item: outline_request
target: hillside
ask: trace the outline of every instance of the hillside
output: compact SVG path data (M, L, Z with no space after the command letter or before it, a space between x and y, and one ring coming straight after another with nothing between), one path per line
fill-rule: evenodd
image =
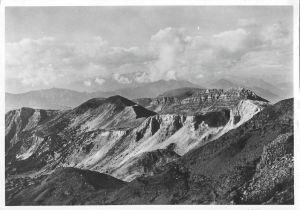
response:
M59 170L52 175L45 176L40 180L34 181L30 187L12 197L9 203L11 205L37 204L41 205L50 204L158 204L294 204L293 186L293 100L289 99L267 107L260 112L256 113L252 118L238 127L229 131L215 140L211 141L200 147L196 147L181 156L173 156L174 145L170 145L166 151L160 150L145 154L133 166L139 168L144 164L144 171L152 168L151 164L161 157L173 159L168 163L156 165L151 174L137 178L126 184L108 177L104 178L102 174L96 174L94 179L101 184L103 179L107 183L116 182L115 188L105 189L106 184L97 188L87 180L87 184L91 184L90 188L80 185L74 186L72 181L77 175L70 174L71 180L64 179L61 173L82 173L76 169L65 169L66 172ZM51 194L45 195L44 188L51 185ZM60 188L63 184L65 191ZM74 193L67 193L72 189ZM75 181L80 184L83 181ZM87 179L84 174L83 179Z

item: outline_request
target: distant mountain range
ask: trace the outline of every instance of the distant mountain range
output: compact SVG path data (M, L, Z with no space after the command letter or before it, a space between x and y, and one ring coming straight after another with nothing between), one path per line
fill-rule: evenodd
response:
M290 97L293 97L293 84L291 83L282 83L275 86L267 82L262 79L252 78L243 78L233 77L229 79L225 78L217 80L207 84L205 84L206 87L211 88L225 89L232 88L242 87L254 91L255 93L272 102L276 102L283 99Z
M6 93L5 98L5 106L6 111L23 107L28 107L42 109L68 109L77 106L87 100L92 98L107 97L115 95L120 95L127 98L131 99L145 97L155 97L163 92L173 89L185 87L193 87L200 88L202 87L187 81L167 80L161 80L154 82L150 83L146 83L138 87L130 88L126 88L114 91L105 92L101 91L91 92L92 93L84 92L80 92L72 90L58 88L54 88L27 92L18 94Z
M212 82L199 85L183 80L160 80L155 82L143 83L138 86L132 87L128 86L118 90L108 91L81 92L73 90L58 88L54 88L41 90L31 91L24 93L14 94L10 93L6 93L5 98L6 111L23 107L27 107L43 109L70 109L91 98L104 98L116 95L120 95L129 99L146 98L155 98L163 93L168 92L168 96L174 94L174 91L180 89L186 94L181 88L199 88L203 89L210 88L223 89L236 88L240 87L254 91L258 95L272 102L275 102L282 99L293 96L292 88L293 88L292 84L287 83L283 83L277 86L268 83L261 79L250 78L248 79L241 79L233 78L231 79L220 79Z

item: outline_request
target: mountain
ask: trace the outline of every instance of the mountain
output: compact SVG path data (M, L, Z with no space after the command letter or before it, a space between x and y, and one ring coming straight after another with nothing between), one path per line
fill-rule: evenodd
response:
M187 81L179 80L167 80L169 81L163 80L157 80L159 81L144 84L144 85L132 88L129 88L117 91L118 93L119 94L125 97L132 99L144 97L151 97L149 98L155 97L164 92L169 90L186 87L203 88L200 86Z
M278 95L282 95L281 91L276 87L275 86L268 83L261 79L252 78L244 79L240 79L233 78L229 79L220 79L210 83L206 85L211 88L223 89L236 88L240 87L254 91L257 94L268 100L272 101L272 102L276 101L281 97Z
M129 88L125 88L104 92L105 91L85 92L80 92L72 90L58 88L54 88L34 91L30 91L25 93L16 94L8 93L5 94L5 108L6 112L14 109L18 109L22 107L29 107L39 109L70 109L75 107L87 100L100 97L102 98L109 97L115 95L120 95L129 99L144 97L155 97L165 91L177 88L186 87L200 87L192 83L186 81L168 80L170 81L160 80L155 82L140 84L140 86L136 86Z
M156 96L162 92L171 89L183 87L196 87L198 86L188 81L182 80L173 80L175 79L167 80L162 79L157 81L150 81L149 76L146 72L137 71L137 72L112 74L112 75L106 77L102 77L101 75L93 77L88 78L84 78L77 81L74 81L68 84L65 84L64 88L69 89L75 90L80 92L84 91L85 92L113 92L121 95L128 98L134 98L141 97L140 95L133 95L133 97L129 95L123 95L116 91L121 91L124 89L128 89L125 94L131 94L130 90L136 91L135 88L142 87L148 87L152 88L152 95L146 97L152 97ZM154 85L158 85L155 90Z
M137 103L145 107L150 110L154 111L161 114L171 114L178 113L188 115L193 115L193 114L216 110L224 108L231 108L235 106L242 100L248 100L266 102L268 101L257 95L252 91L242 88L231 88L226 90L220 89L211 89L189 88L180 88L175 90L167 91L155 98L142 98L134 100Z
M223 78L224 79L220 79L216 81L210 83L209 86L210 87L212 88L223 89L235 88L242 87L240 84L233 83L233 82Z
M279 87L277 88L280 89L281 95L282 95L286 97L293 97L293 82L282 82L280 83L279 83L275 86Z
M70 90L57 88L52 88L50 89L40 90L17 94L7 93L5 95L5 110L7 111L15 109L18 109L22 107L28 107L40 109L68 109L78 105L91 98L88 94Z
M129 170L126 174L130 176L142 170L145 174L132 179L128 179L129 182L123 182L97 172L78 169L78 165L72 164L77 168L56 169L54 173L48 175L44 174L35 178L30 178L12 175L18 170L6 171L10 178L6 185L11 192L7 201L8 205L26 205L93 204L220 204L294 204L294 198L293 185L294 181L293 160L293 99L288 99L266 107L256 112L248 119L214 139L188 149L186 145L193 139L188 138L186 142L182 135L176 143L172 140L174 135L184 134L186 135L197 130L216 126L216 122L226 123L226 112L223 119L213 120L212 124L208 123L215 117L187 117L187 118L168 115L156 115L148 117L141 125L124 133L119 135L130 135L131 131L135 130L137 135L135 140L130 136L131 141L124 138L113 146L114 151L106 152L113 156L106 161L112 165L119 154L123 160L120 166L124 170L125 162L129 163ZM139 155L131 154L131 158L126 158L126 153L120 154L126 145L131 148L143 141L136 151L145 150ZM167 147L146 151L154 140L154 145L168 141ZM91 151L91 139L85 139L90 144L78 147L87 151ZM172 137L155 141L154 136L170 136ZM250 114L250 110L246 110L244 106L239 113ZM98 150L104 152L103 140ZM107 137L113 135L105 132L101 135ZM74 157L80 158L82 154L74 154ZM159 119L164 117L165 121L161 124ZM107 170L107 174L118 175ZM56 158L60 159L56 149ZM180 147L181 141L186 143Z
M74 167L87 170L91 170L109 174L117 178L128 181L144 174L152 174L151 170L163 163L167 163L183 155L193 148L203 145L218 138L230 130L239 126L248 120L255 114L269 104L263 99L251 92L243 89L237 89L227 93L226 97L215 97L212 102L192 100L188 100L185 106L198 107L203 107L201 112L192 112L188 115L174 112L170 114L158 114L139 105L132 101L120 96L113 96L105 99L99 98L90 99L73 109L62 111L43 111L52 113L47 119L39 120L39 115L29 114L23 114L24 111L32 113L40 113L41 111L33 109L28 111L24 109L11 111L6 114L6 134L5 138L6 146L6 174L10 175L23 173L36 174L49 173L56 168L62 166ZM203 91L199 91L195 97L201 98ZM208 90L205 96L209 93L217 90ZM220 105L211 106L212 103ZM172 150L163 151L168 148Z

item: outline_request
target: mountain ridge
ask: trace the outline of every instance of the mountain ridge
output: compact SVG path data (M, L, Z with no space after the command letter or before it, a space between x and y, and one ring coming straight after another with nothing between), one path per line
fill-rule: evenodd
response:
M133 169L150 170L150 173L138 177L128 182L115 181L118 183L114 189L102 189L96 190L80 184L74 185L74 179L78 183L82 183L76 174L70 175L70 181L63 176L58 182L54 175L46 175L39 180L31 179L29 187L19 191L12 188L14 180L9 181L9 189L15 195L9 194L9 205L24 205L29 204L33 205L62 204L66 205L101 204L213 204L294 204L293 184L293 100L289 99L266 107L255 114L250 119L216 139L208 142L200 147L196 147L181 156L174 156L174 144L169 146L166 151L158 150L144 154L140 160L132 162ZM50 186L54 190L45 195L43 186ZM70 169L63 169L63 173L78 171L83 169ZM166 160L162 165L158 164L161 158L171 158L170 162ZM23 183L28 181L22 179L14 181ZM60 169L53 174L61 174ZM97 177L104 177L100 173Z
M50 171L58 166L74 166L84 169L90 169L101 172L106 172L117 177L126 177L133 157L153 150L164 149L173 144L175 153L181 155L193 148L215 139L248 120L256 113L263 109L267 105L263 102L241 99L231 104L230 98L226 99L229 104L228 107L218 107L188 116L180 114L158 114L139 105L121 96L114 96L106 99L96 98L88 100L74 109L56 112L54 116L43 123L32 127L27 131L20 129L16 131L12 125L19 123L17 115L12 122L10 118L6 118L6 131L13 134L6 136L6 141L9 148L7 156L12 158L6 158L8 171L14 170L14 165L24 165L24 169L43 166L46 171ZM139 173L133 172L130 179L135 178ZM17 158L13 158L14 151L17 152ZM27 122L35 121L34 117ZM15 141L12 136L18 136ZM8 116L15 112L11 111ZM221 98L220 102L225 100Z
M103 98L109 97L115 95L121 95L127 98L135 98L145 96L149 97L153 97L164 91L185 86L200 87L192 83L186 81L168 80L170 81L160 80L155 82L150 83L146 83L137 87L131 88L125 88L113 91L109 91L81 92L69 89L59 88L53 88L40 90L36 90L23 93L16 94L10 93L6 93L5 98L5 106L6 111L23 107L28 107L44 109L68 109L73 108L77 106L85 101L89 99L98 97Z

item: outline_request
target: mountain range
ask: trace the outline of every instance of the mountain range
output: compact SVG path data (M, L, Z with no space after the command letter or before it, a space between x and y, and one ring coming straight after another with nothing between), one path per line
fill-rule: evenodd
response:
M223 78L204 85L209 88L216 88L221 89L236 88L241 87L252 90L253 91L259 95L270 101L275 102L293 96L293 87L292 83L287 83L287 82L274 85L271 84L267 82L262 79L252 78L247 78L232 77L228 78Z
M209 83L197 84L182 80L160 80L155 82L127 85L122 88L108 91L106 87L100 91L94 88L92 92L80 92L80 89L76 90L69 89L55 88L32 91L17 94L7 93L5 95L5 108L6 112L10 110L17 109L23 107L28 107L40 109L69 109L77 106L87 100L92 98L99 97L103 98L115 95L120 95L129 99L148 98L154 98L165 92L182 88L199 88L204 89L208 88L223 89L237 88L241 87L253 91L262 97L272 102L276 102L287 97L292 97L292 85L288 83L283 83L277 86L272 85L261 79L250 78L246 79L234 78L229 79L220 79ZM122 87L118 85L115 87Z
M149 95L131 100L120 95L88 99L78 98L85 101L73 108L56 110L25 107L8 111L5 116L5 149L6 205L71 205L94 204L293 204L293 99L288 99L272 104L251 90L242 87L225 89L206 89L194 87L174 88L173 83L166 88L166 81L158 82ZM150 95L157 91L162 91L153 97ZM186 82L179 85L185 86Z
M141 86L137 87L128 87L123 89L112 91L79 92L74 90L58 88L54 88L41 90L31 91L24 93L17 94L7 93L5 95L5 107L6 111L17 109L23 107L28 107L42 109L68 109L73 108L77 106L87 100L92 98L99 97L107 97L115 95L121 95L124 97L132 99L136 98L147 97L154 97L163 92L169 90L177 88L188 87L196 87L200 88L200 86L194 84L187 81L183 81L171 80L168 81L164 80L160 80L155 82L150 83L146 83Z

